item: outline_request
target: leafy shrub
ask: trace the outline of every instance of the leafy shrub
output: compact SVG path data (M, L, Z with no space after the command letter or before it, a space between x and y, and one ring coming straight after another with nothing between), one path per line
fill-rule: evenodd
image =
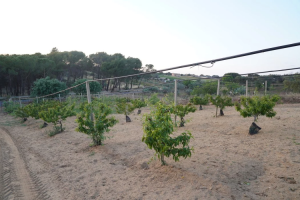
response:
M49 105L53 102L52 106L50 106L47 109L39 111L39 117L45 121L45 122L52 123L53 123L56 127L58 123L60 126L54 129L56 129L60 128L60 131L56 133L64 132L64 128L62 126L62 121L67 119L65 118L75 115L75 112L73 111L75 104L74 104L70 106L69 107L67 102L61 103L52 101L49 102Z
M212 95L217 93L217 81L214 81L210 82L206 82L204 83L200 86L195 87L193 90L191 94L194 95L198 96L203 95L209 94Z
M161 92L165 94L171 92L172 90L172 88L165 86L163 88L162 86Z
M80 84L82 85L76 86L73 90L76 94L80 94L81 93L85 94L87 93L86 88L86 84L81 84L82 83L86 82L88 80L86 79L79 79L78 81L77 79L73 85L74 86ZM99 82L91 81L90 83L89 81L90 92L92 93L96 93L101 92L102 88L101 84Z
M148 98L148 103L152 105L154 105L160 101L159 97L158 99L158 95L159 94L155 93L154 94L153 93L149 99Z
M142 99L135 99L131 101L133 103L134 107L139 109L138 112L139 115L141 112L141 110L139 110L143 107L146 107L147 106L146 102Z
M3 101L4 111L8 113L12 113L17 110L20 106L20 104L12 101L5 101L4 103Z
M158 157L161 161L162 165L165 165L166 163L163 156L170 157L172 154L174 161L179 161L179 157L183 157L185 158L190 157L193 149L189 147L189 142L191 138L193 138L192 134L188 131L182 133L178 136L174 138L170 136L174 130L174 126L173 122L171 118L171 114L173 107L172 105L168 106L160 102L156 104L156 109L149 114L144 114L143 124L143 128L144 134L142 140L150 149L154 149Z
M284 87L285 90L287 91L291 91L297 93L299 93L300 91L300 74L296 73L294 76L294 77L287 79L283 81Z
M117 113L122 114L124 114L126 118L126 122L131 122L131 120L128 115L132 113L134 111L135 107L132 103L128 102L127 98L122 98L117 101L117 105L116 109Z
M238 112L240 112L241 116L245 117L249 117L253 116L254 118L254 122L257 122L258 116L265 116L270 118L275 117L276 113L273 109L277 102L279 101L280 97L276 95L272 96L265 96L261 97L257 96L251 97L241 97L240 99L240 103L235 103L235 107Z
M28 111L26 107L19 107L16 111L15 109L14 115L15 113L15 116L23 119L23 122L25 122L29 116Z
M78 128L77 126L76 131L84 133L88 135L92 138L94 145L101 145L104 139L107 139L104 135L105 133L110 131L110 129L109 128L114 126L118 121L113 117L108 117L109 114L111 114L112 110L106 105L102 103L95 101L93 101L93 102L89 104L85 102L80 105L80 112L77 116L76 122L78 123ZM90 117L93 112L94 120L91 120Z
M216 106L216 118L217 116L217 111L219 107L220 109L220 116L223 116L224 115L223 110L224 110L226 106L233 106L234 104L233 105L231 97L226 96L222 97L219 95L214 98L211 95L210 98L210 102L214 105Z
M280 98L280 97L276 95L274 96L265 96L261 97L257 96L251 97L241 97L240 102L235 104L235 107L238 112L240 112L240 115L244 117L249 117L253 116L254 117L254 121L251 125L249 129L249 133L250 135L258 133L258 132L261 128L256 125L255 122L257 122L258 118L258 116L265 116L270 118L275 117L276 113L273 109L273 108L276 104L276 103Z
M208 103L208 96L206 96L203 98L196 96L195 96L190 99L190 103L193 103L195 105L199 105L199 110L202 110L202 105L207 105Z
M143 92L146 93L150 93L159 92L159 89L156 87L150 87L143 89Z
M191 112L195 112L196 110L196 108L190 103L185 106L183 105L176 105L172 111L173 115L174 113L175 115L180 117L181 121L179 126L182 127L184 126L185 122L184 118L187 114Z
M241 86L235 90L235 93L240 95L244 95L246 92L246 87L245 86Z
M66 84L56 79L50 79L50 77L45 77L47 78L43 78L36 80L33 84L32 90L31 92L31 96L41 96L51 94L66 89ZM54 96L58 96L58 93L57 95Z

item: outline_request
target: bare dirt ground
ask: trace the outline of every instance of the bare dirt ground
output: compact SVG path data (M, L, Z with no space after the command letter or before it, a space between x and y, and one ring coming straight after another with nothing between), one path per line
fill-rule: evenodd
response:
M177 133L187 130L191 131L194 137L190 144L195 147L192 157L175 162L170 158L166 158L168 166L161 166L157 159L147 164L155 152L148 149L141 139L143 134L142 127L142 116L131 114L132 123L126 123L124 115L115 115L119 122L107 136L112 137L104 141L104 146L90 147L91 139L86 135L74 131L76 126L75 117L69 118L64 124L66 131L53 137L48 137L47 132L52 128L39 129L42 121L30 119L23 124L17 123L15 119L10 116L0 113L0 199L130 199L258 199L300 199L300 104L283 104L276 106L277 116L271 119L260 117L258 123L262 130L256 135L248 136L248 130L253 118L243 118L231 107L224 110L225 116L214 118L215 108L211 106L205 106L203 110L187 115L190 120L185 127L177 129ZM141 112L149 112L148 108Z

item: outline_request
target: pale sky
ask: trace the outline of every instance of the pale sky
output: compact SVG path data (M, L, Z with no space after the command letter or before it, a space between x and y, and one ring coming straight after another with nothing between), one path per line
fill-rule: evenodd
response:
M161 69L219 58L261 49L293 43L300 42L300 0L171 0L86 0L82 1L72 0L0 0L0 19L1 23L0 40L0 54L33 54L37 52L44 54L49 53L53 47L57 47L59 51L70 51L75 50L83 52L87 55L98 52L106 52L110 54L121 53L126 56L139 58L143 64L153 64L156 69ZM207 69L199 67L180 69L172 72L214 75L222 75L228 72L246 73L276 69L300 67L300 46L287 49L216 63L213 68Z

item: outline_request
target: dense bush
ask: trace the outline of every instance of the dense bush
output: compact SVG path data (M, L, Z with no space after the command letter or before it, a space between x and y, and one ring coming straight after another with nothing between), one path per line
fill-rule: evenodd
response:
M203 95L209 94L212 95L217 93L217 83L219 82L215 81L211 81L213 82L206 82L204 83L200 86L195 87L192 92L191 94L194 95L198 96Z
M58 92L62 90L66 89L66 84L56 79L50 79L50 77L45 77L47 78L43 78L36 80L33 84L32 90L31 92L31 96L35 97L36 96L41 96L50 94ZM59 96L57 95L59 94L55 95L53 96Z
M83 83L87 81L87 79L79 79L78 81L77 79L73 85L74 86L80 84L82 85L76 86L78 87L73 88L73 90L76 94L80 94L81 93L85 94L87 93L86 90L86 84L82 84L80 83ZM91 81L90 83L89 81L90 93L96 93L101 92L102 88L100 83L99 82Z
M20 104L16 102L10 101L5 101L4 103L3 101L4 111L8 113L12 113L17 110L20 106Z
M159 89L156 87L147 87L149 88L144 88L143 91L145 93L152 93L159 92Z

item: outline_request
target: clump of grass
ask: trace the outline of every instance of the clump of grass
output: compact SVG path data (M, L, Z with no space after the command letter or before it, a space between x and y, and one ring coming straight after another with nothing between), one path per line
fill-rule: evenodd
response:
M61 127L59 126L54 126L52 131L51 131L47 134L51 137L55 136L55 135L60 133L63 131L61 131ZM62 128L64 131L65 129L66 128Z

